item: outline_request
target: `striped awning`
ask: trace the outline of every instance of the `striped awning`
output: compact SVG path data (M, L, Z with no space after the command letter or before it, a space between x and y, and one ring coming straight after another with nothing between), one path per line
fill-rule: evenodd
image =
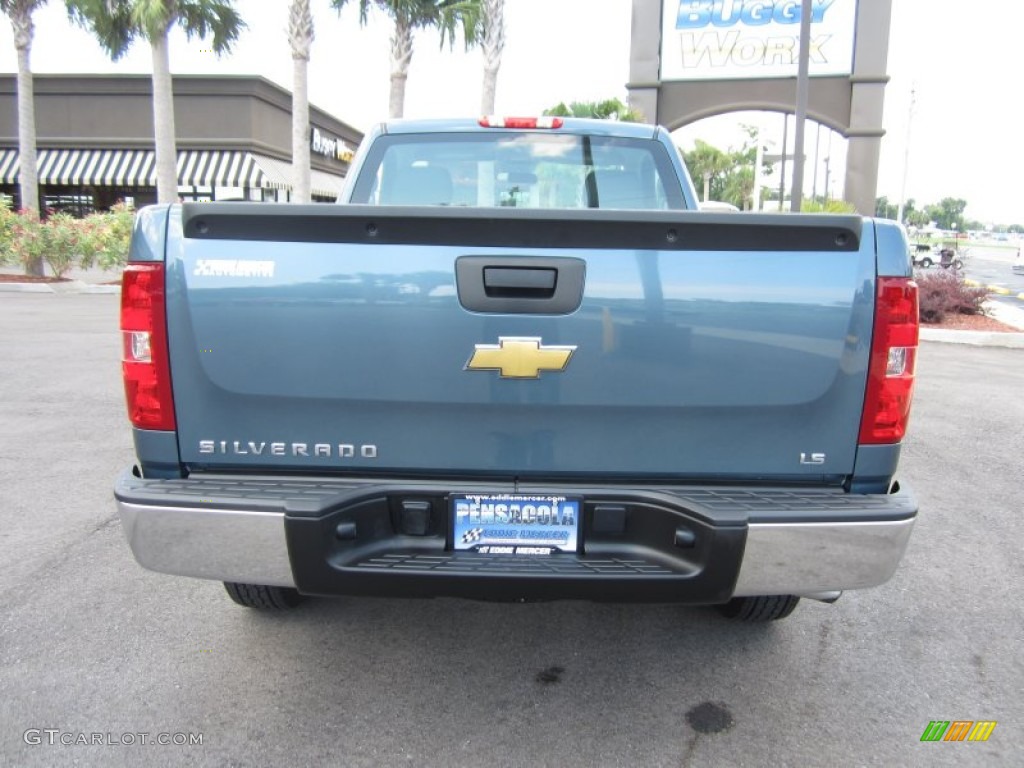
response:
M155 151L149 150L81 149L45 149L39 151L37 161L39 183L45 185L147 187L156 187ZM177 153L178 185L184 187L215 187L281 189L292 189L290 162L242 151L182 150ZM19 176L19 152L15 149L2 149L0 153L0 183L16 184ZM343 178L313 170L311 174L313 191L316 195L337 196Z
M337 198L340 194L345 181L345 177L337 176L313 169L311 169L311 192L316 195L321 196Z
M178 152L177 163L178 182L181 187L267 187L263 175L252 154L238 151L210 151L189 150Z
M156 186L155 152L146 150L131 150L77 149L70 150L42 149L37 152L37 175L39 184L73 186L82 185L139 187ZM0 150L0 183L13 184L18 182L20 170L19 152L15 149Z
M253 156L262 178L261 187L275 189L292 189L292 164L288 161L280 160L261 155Z
M0 150L0 183L5 184L13 184L17 183L19 168L19 150L9 149Z
M293 189L293 167L292 162L255 154L256 165L264 172L264 188ZM312 194L319 196L331 197L336 198L340 192L341 185L344 181L344 177L336 176L317 170L311 169L310 185Z
M155 153L147 150L41 150L38 154L38 178L40 184L76 186L81 185L142 187L155 185Z

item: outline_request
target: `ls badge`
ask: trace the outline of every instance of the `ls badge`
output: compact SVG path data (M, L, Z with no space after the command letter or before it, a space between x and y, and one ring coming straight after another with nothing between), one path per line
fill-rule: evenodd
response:
M541 371L564 371L577 347L573 346L544 346L540 337L499 337L498 345L477 344L473 354L466 364L465 370L498 370L502 378L527 379L538 379Z

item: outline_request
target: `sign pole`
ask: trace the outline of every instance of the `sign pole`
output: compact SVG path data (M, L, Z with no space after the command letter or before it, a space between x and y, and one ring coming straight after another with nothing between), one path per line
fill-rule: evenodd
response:
M758 213L761 209L761 189L763 181L762 174L763 159L762 128L762 119L759 115L756 127L756 143L754 177L754 185L752 195L752 210Z
M812 4L811 0L802 0L801 9L799 55L796 104L794 162L791 199L791 212L797 212L801 210L804 168L804 138L808 98L809 78L809 47Z

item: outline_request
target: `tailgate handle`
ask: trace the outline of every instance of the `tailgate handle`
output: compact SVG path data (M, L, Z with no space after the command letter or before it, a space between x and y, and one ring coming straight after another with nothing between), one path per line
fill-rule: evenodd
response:
M473 312L515 314L569 314L578 310L583 298L586 264L582 259L570 257L484 256L462 256L456 259L455 267L458 298L464 308Z
M494 267L484 267L484 291L488 296L548 298L554 295L557 279L557 270L548 268Z

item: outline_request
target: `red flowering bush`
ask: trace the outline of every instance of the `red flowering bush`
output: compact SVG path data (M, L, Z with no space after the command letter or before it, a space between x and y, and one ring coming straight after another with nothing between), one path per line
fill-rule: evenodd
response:
M989 294L985 288L967 285L962 275L952 270L918 272L915 278L919 288L920 320L925 323L942 323L947 314L958 314L981 315L985 314L983 304Z

